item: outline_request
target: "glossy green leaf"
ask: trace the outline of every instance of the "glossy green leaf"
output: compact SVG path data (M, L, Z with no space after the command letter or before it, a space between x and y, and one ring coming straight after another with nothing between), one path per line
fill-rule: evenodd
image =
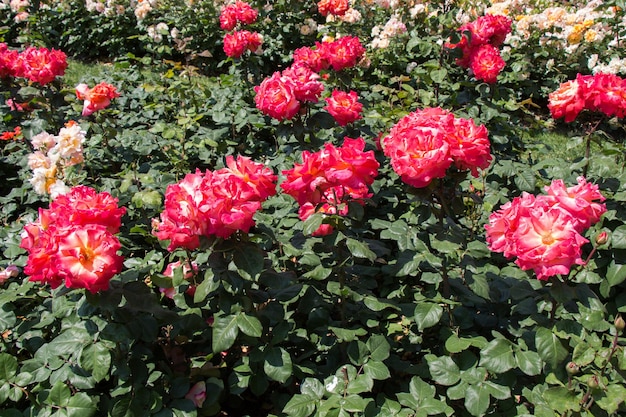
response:
M453 385L460 380L460 370L456 363L449 357L437 357L433 355L427 355L426 359L428 363L428 367L431 375L436 383L447 386Z
M269 348L269 351L265 352L263 368L266 375L271 379L283 383L287 381L293 375L293 367L291 357L287 351L282 348L277 347Z
M480 351L480 365L497 374L503 373L513 368L516 364L515 358L513 354L513 350L511 344L503 339L495 339Z
M443 308L438 304L425 302L423 303L419 303L415 308L415 320L419 330L421 331L425 329L433 326L437 324L441 318L443 312Z
M238 335L239 328L237 315L225 316L218 315L214 317L214 320L212 328L212 350L216 353L222 352L228 350L234 343Z
M245 334L252 337L261 337L263 332L263 327L260 321L256 317L243 313L238 314L236 319L238 328Z
M553 369L556 369L559 365L567 356L568 352L558 337L552 333L552 331L546 328L541 327L537 329L535 337L535 343L537 348L537 352L543 361Z

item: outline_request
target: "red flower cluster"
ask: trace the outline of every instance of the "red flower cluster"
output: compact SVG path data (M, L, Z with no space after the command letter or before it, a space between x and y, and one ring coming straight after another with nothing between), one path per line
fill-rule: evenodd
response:
M339 16L343 16L349 8L349 0L320 0L317 4L319 13L323 16L332 15Z
M0 77L17 77L26 78L33 82L43 85L51 82L58 76L62 76L67 68L66 54L61 51L52 49L30 47L21 52L15 50L9 49L5 43L0 43Z
M247 157L239 156L236 160L231 156L226 156L227 167L217 170L187 174L183 180L167 187L165 198L165 210L161 213L160 220L153 219L153 234L161 240L171 240L167 250L172 251L179 247L193 250L199 248L201 236L227 238L239 230L247 233L254 224L253 214L260 209L263 201L276 193L275 184L277 177L271 170L260 163L253 162Z
M405 183L418 188L427 186L434 178L443 178L446 174L447 169L453 164L460 170L470 170L473 176L478 176L478 169L484 169L488 167L491 161L490 146L487 129L482 125L478 126L470 119L458 118L448 111L438 107L418 110L402 118L382 140L385 155L391 158L392 167Z
M221 11L220 18L219 16L221 30L230 31L236 27L238 23L246 24L251 24L255 22L258 16L258 12L247 3L242 1L236 1L235 3L224 6Z
M331 97L326 98L327 106L324 108L332 115L339 125L344 126L353 122L361 118L362 104L358 102L358 96L356 92L352 91L348 93L338 90L334 90Z
M27 250L29 254L24 272L30 276L29 280L47 283L53 288L57 288L64 281L67 288L85 288L93 293L108 289L110 279L121 271L123 259L117 252L122 247L116 235L121 225L121 219L127 209L117 206L118 201L107 192L97 193L94 189L84 186L78 186L71 189L69 193L57 197L50 205L49 209L39 209L39 221L25 225L20 247Z
M486 226L486 239L491 251L503 253L509 259L516 257L515 263L523 270L533 269L539 280L546 280L551 276L559 274L568 275L573 264L582 265L581 246L589 241L581 235L585 230L600 219L601 215L606 211L606 206L602 203L605 199L599 191L598 186L587 182L584 177L578 177L578 185L567 188L562 180L555 180L545 188L547 195L534 195L526 193L506 203L497 211L492 213Z
M594 75L584 75L578 74L575 80L571 80L561 84L557 90L549 94L549 108L554 119L564 117L565 122L572 122L582 110L601 112L610 117L615 116L622 119L626 114L626 80L612 74L599 73Z
M7 131L0 134L0 140L4 140L5 141L17 139L18 137L22 135L22 132L21 127L17 126L18 127L15 127L13 131Z
M319 80L320 76L308 67L299 63L296 63L281 72L275 72L272 76L267 78L258 86L253 87L256 93L255 100L256 107L262 112L278 120L291 119L299 112L301 105L306 102L317 102L325 86Z
M362 45L358 37L352 36L346 36L332 41L322 42L316 42L315 48L307 47L298 48L294 51L293 56L295 63L301 62L310 68L316 73L331 67L336 71L356 66L365 53L365 49Z
M446 47L453 49L460 48L463 54L461 58L457 59L457 64L465 68L469 68L477 79L490 83L495 83L498 75L505 66L505 62L500 55L499 48L505 40L507 34L511 32L511 21L508 17L500 15L488 15L480 17L474 21L461 26L458 31L462 33L462 38L457 44L446 44Z
M227 56L234 58L240 58L246 50L253 52L259 51L263 42L262 36L258 33L245 30L238 30L224 35L224 45L223 49ZM220 16L220 27L224 30L231 31L237 27L238 23L246 25L254 23L258 16L258 11L254 9L247 3L239 0L234 3L226 5L222 10Z
M116 89L116 87L105 82L101 82L94 87L90 89L87 84L82 83L76 86L76 94L78 99L84 100L84 104L82 114L84 116L88 116L97 111L105 108L109 106L111 100L120 96Z
M286 178L281 187L285 192L293 197L300 205L299 216L301 220L305 220L311 215L317 212L344 215L348 214L348 203L353 201L364 205L364 200L372 196L368 187L378 174L379 165L375 158L373 151L364 152L365 142L362 138L353 139L346 137L343 146L339 148L327 142L322 150L314 153L304 151L302 155L302 164L296 164L293 169L282 171ZM323 223L313 235L318 236L330 234L333 227Z
M228 57L240 58L246 50L253 52L257 51L261 46L263 42L262 36L258 33L245 30L241 30L225 34L224 39L224 51Z

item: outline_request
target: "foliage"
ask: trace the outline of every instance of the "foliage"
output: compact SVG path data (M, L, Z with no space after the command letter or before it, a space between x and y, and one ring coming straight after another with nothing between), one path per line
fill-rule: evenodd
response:
M185 5L165 3L138 26L130 9L116 18L76 9L34 9L27 25L4 22L12 39L66 48L75 56L98 58L96 44L102 41L112 62L93 70L73 61L65 76L42 88L16 79L2 79L1 131L22 127L24 139L0 142L1 268L27 265L26 251L20 247L22 231L51 201L33 192L28 156L33 150L29 140L41 131L56 132L69 120L76 120L85 132L84 163L67 171L67 185L86 185L112 194L127 209L119 236L125 268L111 280L109 290L96 293L62 287L53 289L28 280L24 273L4 280L0 294L0 411L6 416L211 416L483 416L615 416L624 414L626 358L623 318L626 313L626 181L622 119L600 120L591 113L568 125L548 118L547 94L578 71L580 60L556 46L541 48L532 40L508 51L506 68L496 84L477 83L442 44L456 32L462 12L447 2L430 3L430 10L411 18L409 4L397 8L408 28L383 49L367 48L366 59L356 67L326 74L324 98L335 88L358 91L364 117L342 128L323 109L325 100L307 105L293 120L277 122L255 109L253 87L275 71L291 64L293 49L315 44L316 33L302 35L300 28L308 17L324 25L317 34L350 33L370 42L372 26L384 24L393 12L372 2L361 2L362 23L323 22L312 2L279 1L264 9L254 27L264 34L264 53L231 60L222 55L216 3L203 3L196 13ZM152 234L152 220L162 212L166 188L191 172L221 169L227 155L244 155L263 163L280 176L301 161L302 151L316 152L327 142L340 146L345 137L363 137L381 165L366 205L351 204L347 216L315 214L301 222L296 201L281 191L264 202L252 230L226 239L206 238L197 250L178 249L172 252ZM484 227L491 213L523 192L538 194L555 178L571 186L582 173L606 196L607 213L585 233L584 264L567 275L541 282L486 246ZM419 190L403 184L378 145L398 119L415 110L437 105L487 127L495 161L477 178L457 170ZM106 109L81 118L82 104L73 91L78 82L93 86L104 80L121 92ZM566 153L547 154L530 137L557 126L568 138ZM161 22L179 29L187 44L179 50L173 38L151 43L139 29ZM43 37L44 27L59 28L64 19L74 19L80 37L58 29L58 37ZM189 277L180 271L166 275L166 265L176 261L197 263L199 269ZM207 394L201 407L185 396L198 381L205 384ZM6 99L30 104L31 112L11 111ZM325 222L335 230L327 236L310 236ZM556 60L548 75L537 63L539 58ZM606 43L584 51L607 55ZM608 241L595 239L607 231Z

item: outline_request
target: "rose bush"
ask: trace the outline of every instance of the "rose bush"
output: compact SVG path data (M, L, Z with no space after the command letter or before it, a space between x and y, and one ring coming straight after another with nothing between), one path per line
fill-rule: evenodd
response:
M10 416L371 416L452 415L618 416L625 413L623 316L626 312L626 182L620 64L612 51L624 44L624 5L619 2L538 5L520 0L482 4L475 2L366 1L346 2L141 2L64 0L53 4L18 2L3 5L1 58L0 183L0 414ZM10 74L14 58L29 48L63 51L68 57L65 69L42 57L34 78ZM118 95L88 116L76 86L114 85ZM224 34L245 30L263 37L262 49L227 57ZM464 42L488 53L472 65L460 66L464 51L448 44ZM353 92L359 99L343 106L330 104L334 91ZM537 143L547 131L558 138L557 143ZM85 57L108 59L104 64L83 61Z

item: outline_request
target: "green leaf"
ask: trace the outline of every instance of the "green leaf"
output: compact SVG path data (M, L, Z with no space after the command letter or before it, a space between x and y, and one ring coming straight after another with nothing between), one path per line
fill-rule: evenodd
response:
M480 386L474 385L470 385L467 389L464 403L466 408L472 415L476 417L483 416L487 410L489 406L490 400L490 396L487 390L484 389Z
M14 377L16 375L18 367L18 363L17 359L13 356L9 354L5 353L0 353L0 380L7 381Z
M67 417L89 417L95 414L97 410L97 402L85 393L80 392L71 396L71 397L66 407Z
M351 363L357 366L363 365L367 359L368 355L368 350L366 346L362 341L358 340L352 340L349 344L346 352Z
M322 224L323 220L325 216L323 213L314 213L305 220L303 224L303 235L309 236L313 234Z
M341 399L340 402L341 408L353 413L362 413L367 407L367 405L373 400L370 398L365 399L357 395L349 395L346 397Z
M433 326L437 324L441 318L443 312L443 308L438 304L426 302L424 302L417 305L415 309L415 320L419 331L423 331L425 329Z
M618 409L620 405L626 401L626 389L623 385L614 383L607 386L603 393L605 395L600 398L597 401L598 406L610 414L615 413Z
M319 399L315 397L307 396L309 395L296 394L289 400L283 409L283 412L290 416L295 417L307 417L313 414L318 403Z
M79 362L82 368L91 373L95 381L98 382L102 380L108 376L111 365L111 354L108 348L103 343L99 343L95 343L87 346L82 351Z
M453 385L460 380L460 370L456 363L449 357L437 357L433 355L426 355L425 359L427 360L430 373L433 379L439 384L447 386Z
M263 367L266 375L273 380L282 383L286 382L290 378L293 373L293 367L291 358L288 352L282 348L274 347L265 353L265 359Z
M557 411L561 414L568 412L576 412L580 411L580 406L581 398L578 397L575 391L571 391L565 387L552 387L545 390L542 395L543 399L549 404L551 408Z
M516 364L511 344L507 341L503 339L495 339L480 351L480 366L484 366L488 370L498 374L503 373L513 368Z
M447 70L444 68L439 68L441 69L436 69L431 71L430 74L432 81L439 84L443 82L446 78L447 74Z
M372 390L374 383L373 379L368 375L364 374L358 374L355 378L349 381L347 388L347 393L352 394L358 394L370 392Z
M453 334L448 337L445 343L446 350L451 353L459 353L467 349L471 344L471 340L464 338L460 338Z
M611 245L613 249L626 249L626 225L621 225L614 229L611 235Z
M515 354L517 365L521 371L528 375L532 376L539 375L543 366L543 362L539 354L533 351L517 351Z
M385 336L381 335L373 334L366 343L367 347L370 352L369 356L371 360L378 361L383 361L389 357L391 347Z
M318 399L322 399L324 395L325 391L324 385L318 380L314 378L305 378L300 387L301 393L308 396L317 398Z
M568 350L563 345L559 338L546 328L540 327L536 330L535 341L537 352L546 364L547 364L553 369L557 369L560 363L565 359L568 354Z
M529 170L525 170L517 171L515 176L514 181L517 187L522 191L533 192L535 189L536 184L536 180L535 175L533 170L527 169Z
M220 284L219 280L214 279L214 275L213 271L209 269L205 272L203 281L197 286L194 295L194 303L199 303L207 299L208 296L219 288Z
M364 374L369 376L370 378L378 380L383 380L387 379L391 377L389 370L383 362L373 361L369 361L364 364L363 369Z
M45 403L55 406L60 407L64 407L68 404L71 397L71 391L67 386L64 381L57 381L54 385L50 390L46 399L45 398Z
M377 255L364 243L352 238L348 238L346 241L347 246L350 252L354 257L359 258L364 258L373 261L377 258Z
M251 280L256 280L264 268L264 253L255 245L247 244L245 245L237 245L233 251L233 261L239 273L245 278Z
M262 336L263 331L263 327L260 321L256 317L248 315L244 313L240 313L237 317L237 325L239 329L245 334L249 336L258 338Z
M610 287L615 286L623 282L626 278L626 264L616 264L615 261L612 261L607 270L606 278L610 286Z
M237 315L226 316L216 315L214 318L212 340L212 349L214 353L222 352L228 350L234 343L238 335L238 331L239 329Z

